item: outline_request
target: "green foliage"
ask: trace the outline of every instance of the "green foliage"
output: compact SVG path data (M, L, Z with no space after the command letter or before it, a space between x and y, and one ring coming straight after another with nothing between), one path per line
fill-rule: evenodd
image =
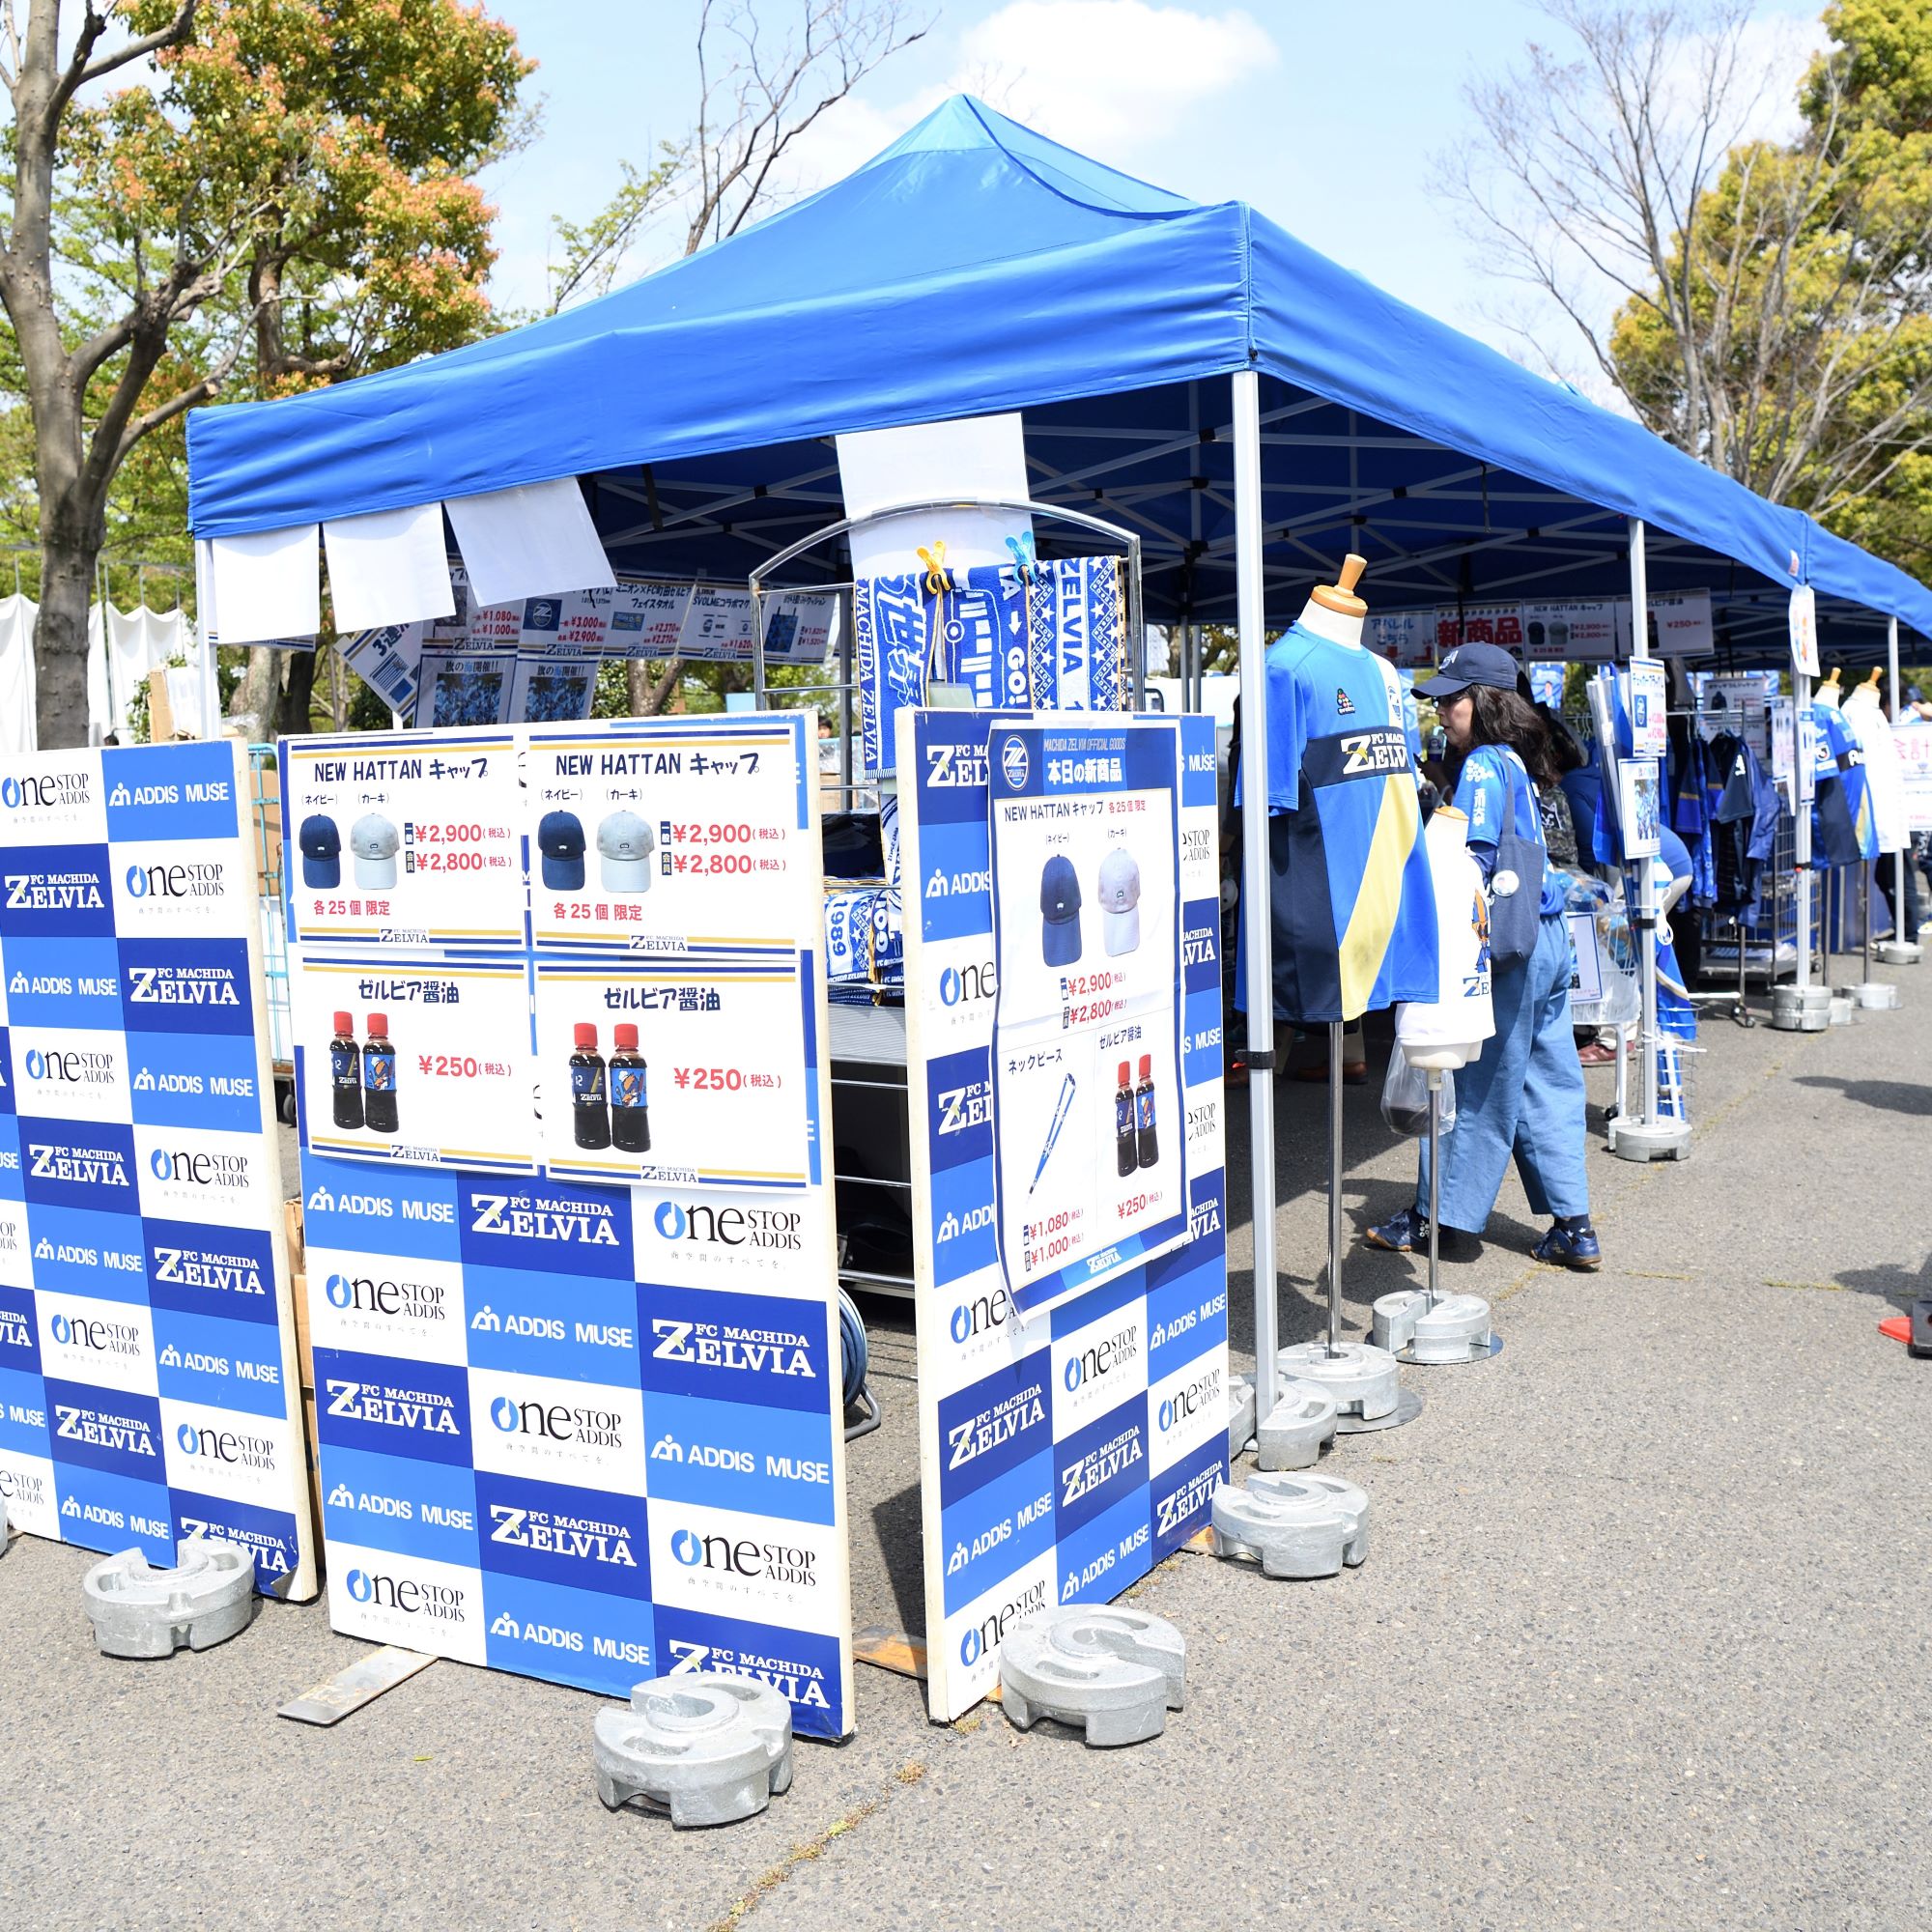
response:
M1800 96L1805 129L1789 147L1757 140L1733 148L1716 184L1699 197L1672 240L1662 281L1622 306L1608 343L1617 381L1648 425L1768 496L1808 510L1832 529L1924 577L1932 577L1932 10L1921 0L1834 0L1823 16L1833 43L1811 65Z

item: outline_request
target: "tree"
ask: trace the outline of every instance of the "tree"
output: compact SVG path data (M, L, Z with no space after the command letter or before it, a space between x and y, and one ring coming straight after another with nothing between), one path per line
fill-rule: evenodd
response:
M240 368L246 390L271 396L458 344L488 326L489 209L471 176L517 132L516 92L529 70L510 29L460 0L83 0L65 43L61 0L30 0L23 36L14 0L0 0L0 69L14 117L0 179L0 300L31 421L42 603L36 640L41 744L53 748L85 738L86 607L117 476L138 446L229 384ZM98 84L126 70L136 83L106 93Z
M1547 296L1576 327L1604 380L1657 433L1773 499L1793 503L1898 555L1923 550L1932 416L1932 14L1919 0L1837 0L1823 15L1832 43L1804 77L1796 138L1780 141L1763 132L1777 84L1744 0L1707 6L1549 0L1545 11L1572 36L1574 58L1533 44L1525 70L1473 87L1467 95L1484 138L1449 160L1449 185L1503 269Z
M621 185L607 206L582 224L554 220L561 257L551 277L552 313L578 299L607 294L639 242L674 211L682 222L681 256L735 235L782 192L784 164L802 136L884 61L924 37L929 23L912 20L903 0L798 0L795 24L776 39L761 25L752 0L702 0L696 39L699 95L694 127L682 139L665 143L648 169L623 162ZM675 659L655 668L634 661L627 670L631 715L656 715L678 689L685 668Z

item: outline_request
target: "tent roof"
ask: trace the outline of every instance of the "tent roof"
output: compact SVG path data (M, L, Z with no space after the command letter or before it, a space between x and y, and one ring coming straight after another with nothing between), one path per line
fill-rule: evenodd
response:
M1739 587L1713 581L1742 564L1757 595L1807 574L1824 596L1889 612L1932 637L1932 594L1910 578L1697 463L1641 429L1375 289L1240 203L1198 206L1062 148L967 97L955 97L850 177L741 234L595 302L423 362L283 401L202 410L189 416L190 523L200 538L299 525L571 475L596 479L592 507L617 566L742 578L761 557L840 513L832 434L1021 409L1038 494L1135 524L1147 538L1150 616L1232 613L1233 512L1224 375L1262 370L1271 601L1344 546L1367 549L1388 603L1611 592L1621 587L1622 518L1640 515L1656 531L1653 587Z

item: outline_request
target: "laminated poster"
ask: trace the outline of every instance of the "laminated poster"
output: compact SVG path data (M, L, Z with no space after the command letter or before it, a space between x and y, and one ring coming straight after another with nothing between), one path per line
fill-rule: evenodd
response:
M802 715L525 728L458 740L414 733L282 749L286 811L393 811L403 850L460 856L395 886L412 943L372 951L289 872L305 1228L331 1626L342 1633L622 1696L648 1675L749 1672L787 1696L799 1733L837 1739L854 1727L835 1227L821 1127L828 1111L816 805ZM782 856L769 872L708 864L758 851ZM583 903L582 921L542 910Z
M1633 660L1627 668L1627 710L1632 723L1633 754L1639 759L1662 759L1668 751L1666 675L1664 665L1653 659Z
M1186 1239L1187 1151L1181 1112L1182 970L1179 909L1179 735L1173 723L1091 723L1049 716L1048 724L1000 724L990 736L988 764L997 987L993 1050L993 1112L997 1129L997 1242L1009 1291L1024 1315L1109 1278Z
M821 861L809 833L810 810L793 750L796 724L778 713L685 720L674 736L646 721L624 721L584 730L530 730L520 827L529 845L531 923L537 945L665 954L747 947L788 952L802 920L817 918Z
M62 752L0 760L0 1493L17 1529L106 1552L137 1548L156 1565L172 1566L197 1531L235 1541L252 1551L262 1592L300 1600L317 1590L264 995L259 904L243 747L220 743Z
M414 716L415 725L426 728L467 730L508 723L518 662L516 649L481 652L434 645L425 647L419 666L419 686Z
M900 840L907 882L906 978L928 1700L936 1720L958 1717L998 1683L1002 1638L1016 1620L1050 1605L1112 1600L1201 1528L1226 1466L1227 1323L1213 721L1188 716L1152 728L1179 734L1179 895L1184 983L1180 1019L1183 1090L1155 1099L1155 1132L1185 1132L1189 1198L1182 1243L1024 1320L1009 1288L996 1242L995 1165L1016 1160L1030 1179L1054 1110L1017 1116L994 1106L994 1008L1002 990L995 961L988 794L989 747L1013 726L1012 716L923 709L899 717L898 762L922 781L901 795ZM1042 917L1037 867L1026 928L1037 945ZM1097 1138L1110 1156L1117 1146L1111 1103ZM1174 785L1172 752L1147 791ZM1089 901L1096 952L1105 957L1099 909Z
M1619 759L1618 764L1619 793L1619 817L1623 857L1627 861L1656 857L1661 849L1660 830L1662 822L1660 765L1655 759Z
M295 834L285 868L292 941L323 940L408 947L441 945L522 950L525 891L518 842L521 815L516 739L507 730L470 735L363 734L282 741L284 825Z

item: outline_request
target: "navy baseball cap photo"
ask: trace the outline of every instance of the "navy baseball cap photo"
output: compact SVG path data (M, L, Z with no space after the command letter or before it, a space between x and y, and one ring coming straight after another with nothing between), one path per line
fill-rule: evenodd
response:
M340 886L341 872L340 863L341 841L339 830L332 818L325 814L314 814L303 820L298 833L298 844L301 855L303 883L311 889L332 889Z
M1416 694L1434 698L1452 696L1474 685L1512 692L1518 690L1519 667L1510 653L1495 645L1476 642L1462 644L1443 660L1435 675L1414 685Z
M1041 949L1045 965L1064 966L1077 962L1081 956L1079 915L1082 899L1077 876L1071 861L1062 854L1049 857L1042 870L1040 900L1043 921Z
M537 836L544 888L551 891L577 892L585 888L585 838L582 822L574 812L554 810L540 820Z

